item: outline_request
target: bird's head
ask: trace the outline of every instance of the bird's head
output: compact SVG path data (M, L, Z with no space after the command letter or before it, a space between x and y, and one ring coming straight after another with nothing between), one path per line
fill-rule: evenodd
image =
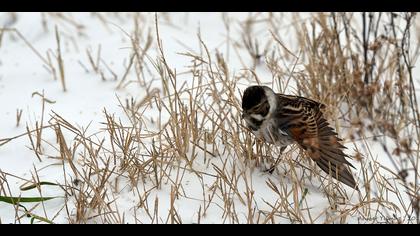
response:
M256 130L267 117L272 113L276 106L275 101L275 94L269 87L265 86L249 86L244 92L242 99L242 117L246 122L251 129Z

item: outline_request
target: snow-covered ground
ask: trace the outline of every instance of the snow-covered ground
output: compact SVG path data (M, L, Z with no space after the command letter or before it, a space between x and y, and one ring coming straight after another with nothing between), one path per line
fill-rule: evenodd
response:
M191 73L193 57L186 55L210 55L214 61L218 52L225 58L231 77L240 77L253 68L253 61L244 48L237 46L249 16L255 20L251 35L260 42L259 51L278 46L272 39L272 34L279 35L286 48L297 48L291 23L295 18L285 13L276 33L264 20L268 14L245 13L158 13L156 26L155 13L0 13L0 26L6 29L0 36L0 147L0 196L29 197L59 197L42 203L22 203L32 214L59 223L80 222L103 223L164 223L168 222L197 223L229 223L274 222L278 223L367 222L391 216L404 217L404 207L410 207L408 196L401 196L405 203L392 195L382 206L375 193L386 191L371 185L371 190L362 189L361 193L343 186L338 195L334 193L335 189L321 187L318 175L299 167L290 168L299 153L297 148L287 149L285 164L272 174L261 171L265 168L249 162L235 153L221 149L212 158L198 150L192 168L182 159L172 165L172 173L163 168L164 158L159 162L162 168L156 173L165 175L161 184L157 184L153 175L140 177L132 184L128 170L117 169L107 180L106 191L100 194L109 209L92 204L83 208L86 212L80 213L79 198L64 191L64 187L47 185L24 192L19 188L28 182L46 181L67 186L77 178L67 160L62 159L57 130L50 127L42 129L40 155L36 155L27 131L54 124L54 114L59 115L99 143L104 139L104 150L111 150L110 135L107 131L105 111L127 126L131 123L123 108L127 100L133 99L138 103L147 97L147 92L157 88L165 98L163 84L155 64L161 56L157 41L157 26L166 63L177 75L177 88L195 86ZM26 216L22 208L0 201L0 223L29 223L31 218ZM381 163L381 156L385 155L381 146L368 141L352 142L344 139L350 153L357 149ZM69 148L77 151L73 161L75 168L85 169L89 166L86 149L73 146L76 134L62 128ZM145 49L149 37L151 43L144 58L144 67L139 79L136 73L136 65L129 65L133 54L133 36L138 33L138 47ZM159 113L157 107L147 107L141 115L145 121L145 133L158 130ZM265 66L255 66L256 75L266 82L273 81L273 76ZM57 35L59 35L66 90L64 93L58 64ZM237 99L245 87L252 82L242 78L233 92ZM144 138L149 146L136 149L140 164L147 160L139 158L152 147L152 140ZM80 182L72 187L90 189L90 201L96 193ZM292 60L285 60L279 67L293 68ZM371 215L375 207L384 208L383 215ZM49 59L56 70L55 78L46 64ZM356 178L361 181L364 173L360 169L354 171ZM285 92L294 93L296 89L291 81ZM310 182L306 177L302 185L295 181L303 176L311 175ZM170 120L170 114L162 113L162 122ZM382 157L384 166L393 167L388 159ZM191 161L193 152L190 146L186 154ZM221 139L217 139L221 146L230 146ZM305 161L303 166L315 169L313 165ZM101 151L102 157L109 157L110 152ZM36 142L36 132L31 132L31 138ZM97 66L97 71L93 67L88 54ZM303 20L311 14L306 13L300 16ZM19 125L16 117L21 110ZM98 163L103 169L108 163ZM227 98L222 93L220 102ZM237 115L232 107L232 118ZM375 166L370 166L370 171L375 171ZM296 70L303 70L298 64ZM94 150L102 149L95 145Z

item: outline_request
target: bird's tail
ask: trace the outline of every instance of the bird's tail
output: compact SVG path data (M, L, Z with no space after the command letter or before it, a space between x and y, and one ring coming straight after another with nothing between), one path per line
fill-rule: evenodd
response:
M332 128L328 126L328 124L325 119L321 118L319 121L318 132L318 137L313 140L304 140L301 144L310 156L323 171L329 174L334 178L347 185L357 190L358 188L353 176L349 169L349 165L354 168L354 166L344 158L349 157L343 152L344 146L339 141L343 141L337 137L337 133L334 132Z

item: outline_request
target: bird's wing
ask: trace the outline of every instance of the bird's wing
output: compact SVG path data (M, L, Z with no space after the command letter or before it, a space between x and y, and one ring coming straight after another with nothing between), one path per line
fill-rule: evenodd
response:
M280 112L284 125L280 128L286 132L305 150L306 150L310 158L315 161L322 170L350 187L357 189L356 183L347 165L355 167L344 158L349 157L343 152L344 146L338 142L342 140L337 137L337 133L330 127L328 122L323 116L321 109L323 105L317 102L308 99L304 99L297 97L294 103L284 105ZM312 101L309 104L306 100Z

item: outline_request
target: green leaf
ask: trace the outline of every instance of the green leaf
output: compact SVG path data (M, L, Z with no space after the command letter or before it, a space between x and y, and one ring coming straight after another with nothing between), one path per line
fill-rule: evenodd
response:
M42 181L42 182L29 185L30 186L22 187L19 189L22 191L26 191L36 188L37 186L46 185L58 186L59 185L55 183Z
M32 216L30 223L30 224L34 224L34 221L35 219L49 224L53 224L55 223L51 221L46 218L42 217L37 215L31 214L31 218Z
M30 203L47 201L52 199L59 198L61 197L10 197L0 196L0 202L4 202L22 207L25 211L28 217L32 217L30 223L33 224L35 219L36 220L37 220L51 224L55 224L53 222L43 217L30 213L25 206L24 206L19 203Z
M22 207L28 216L28 217L32 217L31 221L31 225L33 223L34 219L37 219L43 221L47 223L53 224L54 223L45 218L34 215L28 212L27 208L21 204L19 203L29 203L46 201L57 198L60 198L58 197L10 197L0 196L0 202L5 202L14 205L18 205L16 206Z
M19 203L30 203L47 201L53 199L58 198L60 197L10 197L0 196L0 201L15 205Z
M306 196L308 192L308 190L309 189L305 188L301 199L299 202L299 207L301 207L304 199L305 199Z

